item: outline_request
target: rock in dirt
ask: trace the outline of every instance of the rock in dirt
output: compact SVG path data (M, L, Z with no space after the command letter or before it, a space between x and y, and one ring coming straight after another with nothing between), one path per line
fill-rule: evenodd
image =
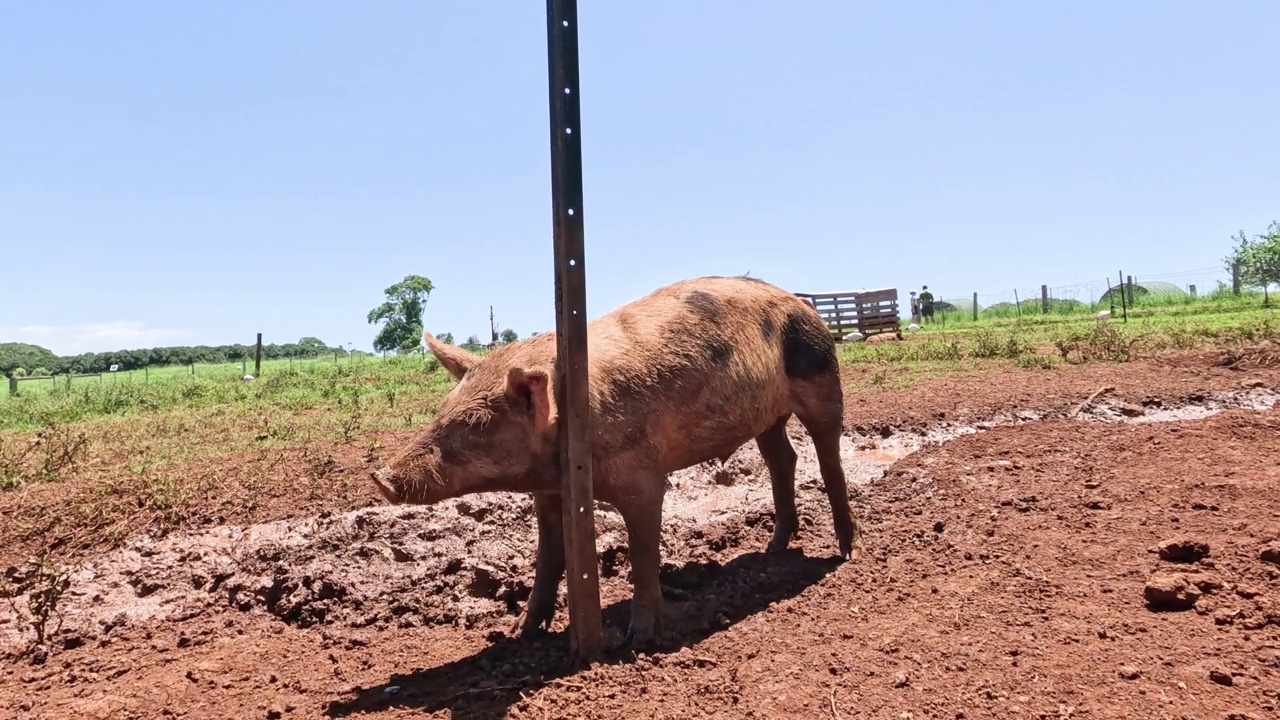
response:
M1143 407L1129 403L1118 403L1116 409L1123 415L1132 418L1145 415L1145 410Z
M1225 686L1232 686L1234 682L1232 675L1225 671L1218 669L1214 669L1209 671L1209 679L1214 683Z
M1210 547L1208 543L1188 538L1181 538L1163 541L1157 547L1157 551L1161 560L1177 563L1194 563L1210 555Z
M1280 565L1280 541L1272 542L1265 546L1260 553L1260 558L1263 562Z
M1118 674L1122 679L1129 680L1136 680L1140 678L1142 674L1140 670L1135 667L1127 665L1123 665L1118 668Z
M1192 609L1201 597L1201 591L1184 576L1179 574L1156 574L1149 579L1144 589L1144 597L1149 609L1157 611L1183 611Z

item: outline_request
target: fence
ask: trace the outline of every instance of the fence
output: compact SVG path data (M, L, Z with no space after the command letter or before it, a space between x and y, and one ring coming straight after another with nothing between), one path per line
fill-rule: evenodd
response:
M825 321L837 340L841 340L848 334L856 331L865 337L884 332L899 333L898 294L896 289L884 289L828 292L824 293L794 293L799 297L808 301Z
M103 372L71 372L48 375L7 377L8 396L15 396L29 388L41 391L56 389L68 389L87 380L100 384L164 381L185 377L211 377L227 379L240 379L250 375L258 378L265 367L291 367L296 363L336 363L340 361L367 358L377 359L377 355L331 347L320 354L310 354L304 357L279 357L271 359L263 357L262 334L258 333L255 346L249 346L249 356L223 362L191 362L183 364L144 365L127 369L122 368L129 360L120 360ZM0 389L0 399L6 395Z
M1103 310L1112 310L1118 318L1134 307L1188 303L1214 297L1229 297L1243 293L1239 278L1223 268L1203 268L1181 272L1143 275L1118 272L1113 276L1066 285L1037 285L1014 288L1005 291L950 293L931 288L935 296L936 323L959 319L971 320L1049 315L1091 314Z

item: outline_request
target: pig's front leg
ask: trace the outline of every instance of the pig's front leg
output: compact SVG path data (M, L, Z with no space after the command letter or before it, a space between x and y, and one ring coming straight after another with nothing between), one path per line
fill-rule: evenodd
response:
M660 632L662 597L659 582L662 506L666 480L664 475L659 473L637 476L631 490L617 505L627 527L633 590L630 625L625 640L630 646L641 647L651 644Z
M559 585L565 569L565 556L562 519L562 505L560 496L555 493L534 493L533 498L538 530L538 542L534 582L526 608L526 614L520 627L520 635L525 638L549 627L554 615Z

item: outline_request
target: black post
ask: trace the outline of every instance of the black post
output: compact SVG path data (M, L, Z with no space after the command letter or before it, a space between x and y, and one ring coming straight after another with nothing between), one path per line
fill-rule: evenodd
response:
M1127 310L1128 304L1126 295L1127 291L1126 289L1123 271L1119 271L1120 292L1122 303L1123 320L1127 323Z
M564 501L564 524L571 658L580 665L595 660L601 649L601 617L593 503L590 413L587 372L588 356L585 287L582 160L576 0L547 0L548 62L557 338L556 380L554 387L560 416L559 453L562 468L561 495Z
M260 377L261 373L262 339L262 333L257 333L255 353L255 372L254 374L255 378Z

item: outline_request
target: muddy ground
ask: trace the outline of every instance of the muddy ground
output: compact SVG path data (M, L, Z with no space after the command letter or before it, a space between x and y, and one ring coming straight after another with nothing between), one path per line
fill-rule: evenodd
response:
M812 448L794 427L803 532L792 553L763 555L773 523L767 473L751 445L720 466L699 467L672 475L664 536L666 633L662 650L638 656L617 647L593 667L576 672L566 666L563 606L552 635L528 642L507 638L532 582L534 527L527 498L479 495L431 508L386 508L345 500L318 514L282 513L269 523L210 526L159 538L135 536L120 549L84 557L61 594L45 648L18 657L32 638L26 597L0 613L0 716L21 718L642 717L970 718L995 717L1266 718L1280 710L1280 362L1214 353L932 382L848 400L845 460L868 552L861 561L840 563ZM615 641L629 614L625 532L617 515L605 508L597 512L606 630ZM1103 387L1113 388L1072 416L1079 403ZM21 564L8 571L13 581L32 570Z

